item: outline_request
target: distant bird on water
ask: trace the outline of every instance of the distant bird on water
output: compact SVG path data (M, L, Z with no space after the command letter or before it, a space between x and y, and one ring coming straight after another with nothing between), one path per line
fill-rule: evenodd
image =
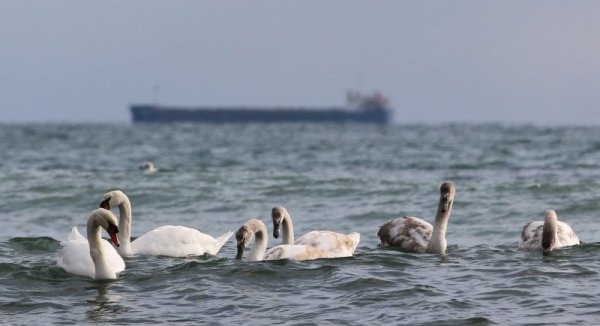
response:
M145 173L153 173L157 171L157 169L152 162L148 161L139 166L139 169L143 171Z

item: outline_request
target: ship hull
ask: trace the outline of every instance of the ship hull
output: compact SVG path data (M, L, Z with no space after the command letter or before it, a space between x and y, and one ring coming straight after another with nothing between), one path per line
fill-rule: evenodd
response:
M364 110L351 110L340 108L308 109L294 108L278 108L268 109L246 108L211 108L207 107L195 108L181 108L150 105L131 105L130 110L133 123L171 123L184 122L207 123L245 123L250 122L271 123L286 122L331 123L364 123L385 124L389 123L390 113L388 109L382 108L371 108Z

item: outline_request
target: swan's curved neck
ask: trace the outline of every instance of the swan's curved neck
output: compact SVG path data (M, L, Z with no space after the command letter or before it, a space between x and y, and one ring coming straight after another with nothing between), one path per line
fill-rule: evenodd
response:
M252 261L260 261L264 259L265 252L267 247L268 237L266 226L261 222L256 222L249 224L249 227L252 232L254 232L255 243L248 256L247 260Z
M293 245L295 241L294 236L294 230L292 221L291 217L287 211L285 211L283 215L283 217L281 225L282 232L283 234L282 239L282 243L285 244Z
M121 246L117 248L120 255L128 256L131 252L131 225L132 221L131 204L128 198L124 197L119 205L119 214L120 212L119 221L119 232L117 235Z
M441 198L436 215L431 238L426 251L429 253L441 254L445 254L446 250L447 244L445 237L446 232L449 218L452 209L453 199L450 199L446 205Z
M550 219L546 218L543 226L542 235L542 246L544 253L550 252L554 247L556 240L557 236L557 221L554 219Z
M92 217L88 222L87 227L87 233L88 241L89 245L90 255L94 263L95 271L95 279L106 279L115 278L115 274L111 271L105 258L105 254L102 245L101 231L101 227L99 223L97 218Z

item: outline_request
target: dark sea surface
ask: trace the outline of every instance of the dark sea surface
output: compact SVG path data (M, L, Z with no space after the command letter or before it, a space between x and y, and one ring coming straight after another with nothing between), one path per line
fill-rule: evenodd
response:
M200 325L339 325L508 325L519 324L598 325L600 319L600 128L450 124L444 125L398 125L394 126L278 124L172 125L0 125L0 325L165 324ZM316 229L361 233L361 241L354 257L300 262L286 260L257 262L235 261L236 247L233 237L217 255L181 258L138 256L126 259L126 270L114 281L97 281L69 274L57 266L61 245L73 225L84 231L87 215L98 206L105 192L119 188L129 195L133 208L133 238L164 224L185 225L214 236L237 229L250 218L260 218L269 225L271 207L285 205L293 219L297 236ZM454 182L457 192L447 232L448 252L446 256L408 253L378 246L377 228L389 219L411 214L433 222L441 183ZM517 250L517 243L524 223L542 219L546 209L555 209L560 220L570 223L584 244L543 256L541 252ZM155 162L158 172L144 175L137 167L145 161ZM281 243L270 235L269 246Z

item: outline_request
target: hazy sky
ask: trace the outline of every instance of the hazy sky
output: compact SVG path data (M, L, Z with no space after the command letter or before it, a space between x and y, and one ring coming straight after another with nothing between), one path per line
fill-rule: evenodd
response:
M526 122L544 124L600 124L600 1L397 1L302 0L298 1L17 1L0 1L0 122L60 122L129 121L128 104L152 102L156 94L160 104L203 105L342 105L347 88L384 92L395 108L396 120L402 122Z

